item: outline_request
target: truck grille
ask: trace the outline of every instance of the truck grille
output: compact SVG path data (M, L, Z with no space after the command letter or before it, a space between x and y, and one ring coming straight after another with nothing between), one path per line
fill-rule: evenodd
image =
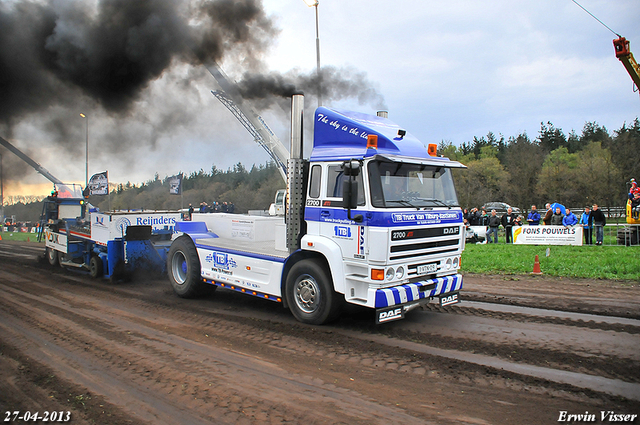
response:
M454 226L446 226L438 228L395 230L391 232L390 260L404 260L427 255L439 255L456 252L461 248L460 243L460 225Z

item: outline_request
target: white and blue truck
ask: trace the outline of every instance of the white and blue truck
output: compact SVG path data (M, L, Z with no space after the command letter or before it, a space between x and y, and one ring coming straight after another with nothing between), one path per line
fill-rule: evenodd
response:
M324 324L337 317L344 302L374 309L377 324L403 318L405 313L425 303L439 301L442 306L458 302L463 279L459 271L465 236L462 212L458 202L451 169L465 167L461 163L437 156L436 145L426 146L381 113L372 115L320 107L315 111L313 149L308 159L303 159L303 95L293 95L292 102L291 146L286 170L287 188L285 217L255 217L225 214L194 214L192 221L178 222L167 258L168 276L175 293L182 297L195 297L218 286L284 304L301 323Z

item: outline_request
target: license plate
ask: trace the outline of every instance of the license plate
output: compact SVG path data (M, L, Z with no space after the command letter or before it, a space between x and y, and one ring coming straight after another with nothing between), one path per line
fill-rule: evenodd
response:
M420 275L432 273L437 271L437 265L438 264L434 263L433 264L421 265L417 267L417 274Z

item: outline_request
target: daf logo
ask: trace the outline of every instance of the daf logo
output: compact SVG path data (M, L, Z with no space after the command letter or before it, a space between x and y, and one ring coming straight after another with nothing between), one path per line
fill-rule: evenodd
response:
M457 227L453 227L443 228L443 233L444 235L451 234L458 234L460 230L460 228L456 226Z
M458 297L458 293L456 293L451 295L442 297L440 299L440 305L444 307L445 306L458 303L459 301Z
M398 308L392 309L385 311L379 312L378 317L378 323L382 323L403 318L403 309L404 308L400 307Z

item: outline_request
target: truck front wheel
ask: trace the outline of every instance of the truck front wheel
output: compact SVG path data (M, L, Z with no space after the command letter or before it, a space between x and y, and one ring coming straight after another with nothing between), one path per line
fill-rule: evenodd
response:
M187 236L182 235L172 243L167 259L167 268L170 282L175 293L179 296L185 298L191 298L199 296L215 288L215 286L209 285L201 281L201 267L197 251L191 239Z
M334 291L331 279L321 262L313 260L303 260L293 266L287 277L286 286L287 302L292 313L297 320L304 323L319 325L326 323L336 318L339 313L341 305L339 295Z

